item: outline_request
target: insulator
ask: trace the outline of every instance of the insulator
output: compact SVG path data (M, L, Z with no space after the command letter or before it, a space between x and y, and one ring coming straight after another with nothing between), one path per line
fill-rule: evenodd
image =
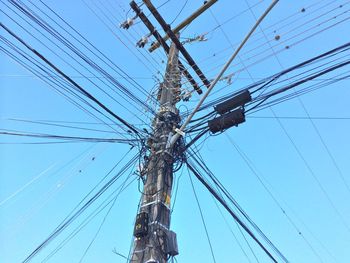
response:
M145 48L144 47L148 42L148 36L145 36L143 37L138 41L136 45L141 48Z
M184 102L185 101L189 101L190 97L191 99L192 93L188 91L187 91L185 93L181 95Z
M120 26L121 27L124 29L129 29L129 27L133 25L134 21L134 18L128 18L127 20L123 22Z

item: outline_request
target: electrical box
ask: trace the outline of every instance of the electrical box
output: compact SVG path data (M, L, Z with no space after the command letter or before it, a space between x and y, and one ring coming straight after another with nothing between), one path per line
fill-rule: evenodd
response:
M250 92L247 90L245 90L240 93L234 96L234 97L219 104L214 107L215 111L220 114L223 114L241 106L252 100Z
M169 256L175 256L179 254L178 249L176 233L172 231L168 231L167 234L166 244L165 251Z
M237 109L233 111L225 114L221 116L209 121L208 124L209 129L212 133L216 133L224 130L233 126L238 126L238 124L245 122L245 116L243 110L244 109Z
M147 235L148 233L149 218L148 213L144 212L142 212L137 215L134 230L134 236L137 238L143 237Z

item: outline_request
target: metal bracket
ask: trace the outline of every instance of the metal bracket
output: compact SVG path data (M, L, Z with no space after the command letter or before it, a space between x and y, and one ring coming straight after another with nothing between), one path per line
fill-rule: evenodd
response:
M175 132L184 137L185 136L185 132L180 130L181 129L175 128Z

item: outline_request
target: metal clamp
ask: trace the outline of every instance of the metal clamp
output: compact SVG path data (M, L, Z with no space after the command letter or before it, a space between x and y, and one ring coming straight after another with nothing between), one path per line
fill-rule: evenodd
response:
M182 136L185 136L185 132L180 130L179 128L175 128L175 132Z

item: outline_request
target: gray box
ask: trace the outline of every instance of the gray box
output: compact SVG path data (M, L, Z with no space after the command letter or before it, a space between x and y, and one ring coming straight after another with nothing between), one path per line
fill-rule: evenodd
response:
M167 232L167 238L166 249L166 253L170 255L171 256L175 256L179 254L178 249L178 247L176 233L170 230L170 231Z

